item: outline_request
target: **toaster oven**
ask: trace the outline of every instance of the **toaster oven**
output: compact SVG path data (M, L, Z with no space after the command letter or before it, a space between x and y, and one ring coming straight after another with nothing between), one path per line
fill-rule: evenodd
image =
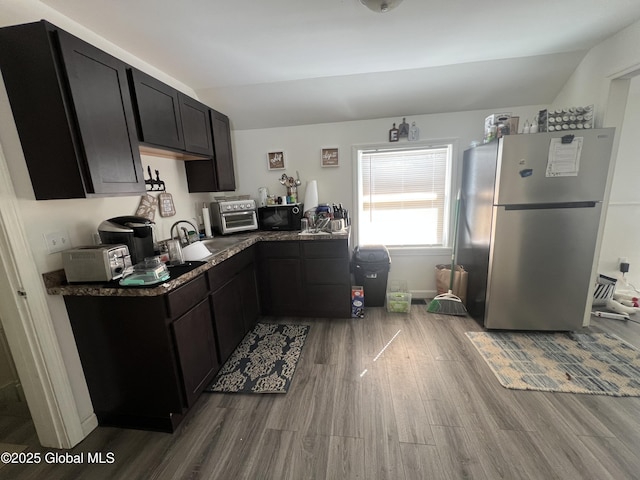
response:
M210 214L212 227L217 233L228 234L245 231L258 230L258 223L256 215L256 205L254 199L245 199L243 200L223 200L210 203Z
M121 278L125 269L132 265L128 247L123 244L112 244L110 245L84 246L70 249L62 252L63 267L67 281L71 283L76 282L100 282L109 281Z

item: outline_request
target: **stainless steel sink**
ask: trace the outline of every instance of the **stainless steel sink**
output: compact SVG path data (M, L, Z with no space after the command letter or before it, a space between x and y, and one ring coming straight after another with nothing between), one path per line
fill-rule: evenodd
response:
M215 253L231 248L236 245L246 240L249 237L243 236L234 236L226 237L221 236L210 239L201 240L201 241L211 253Z
M169 265L168 268L170 274L170 278L174 279L197 268L202 265L206 263L205 261L188 261L184 263L177 265Z

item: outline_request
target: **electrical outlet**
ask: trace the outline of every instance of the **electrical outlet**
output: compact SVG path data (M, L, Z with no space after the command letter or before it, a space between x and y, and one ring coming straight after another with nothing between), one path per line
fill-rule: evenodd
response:
M623 275L629 271L629 262L627 257L619 257L619 271L623 273Z
M45 243L47 250L50 254L62 251L71 248L71 243L69 239L68 233L65 231L57 231L55 232L51 232L47 234L44 234Z

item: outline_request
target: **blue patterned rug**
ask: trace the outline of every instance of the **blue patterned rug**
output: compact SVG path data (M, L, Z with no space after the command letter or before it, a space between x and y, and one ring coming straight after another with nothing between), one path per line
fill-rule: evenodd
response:
M241 393L286 393L289 387L309 329L309 325L290 325L259 323L245 337L221 369L212 383L205 391L210 392Z
M611 396L640 396L640 351L614 335L595 333L590 334L572 333L466 332L467 336L493 371L501 385L510 389L610 395Z

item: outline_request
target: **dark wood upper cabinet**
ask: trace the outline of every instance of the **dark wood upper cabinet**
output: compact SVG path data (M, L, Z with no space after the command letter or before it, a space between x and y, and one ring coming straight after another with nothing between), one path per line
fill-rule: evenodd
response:
M129 71L131 82L138 128L138 137L141 142L173 149L184 150L185 145L184 141L178 91L162 82L132 67Z
M229 191L235 190L235 177L231 145L230 126L228 117L210 108L211 123L213 135L213 145L214 153L213 158L204 160L190 160L185 163L189 192L206 192Z
M0 65L36 198L40 200L144 193L145 187L140 152L141 146L153 154L164 155L168 150L174 158L185 160L189 192L235 191L235 179L228 117L43 20L35 23L0 28Z
M230 191L235 190L235 180L231 140L229 119L226 115L211 109L211 120L213 133L215 157L217 176L217 186L219 191Z
M132 68L129 70L138 128L138 139L145 144L172 149L200 155L203 159L214 155L209 107L166 84L138 70Z
M186 95L178 93L179 103L182 120L182 125L185 151L205 155L209 157L213 156L213 149L211 123L209 112L209 107Z
M145 191L144 180L135 129L135 123L126 74L126 64L102 51L45 21L0 29L0 65L36 198L40 200L141 193Z

